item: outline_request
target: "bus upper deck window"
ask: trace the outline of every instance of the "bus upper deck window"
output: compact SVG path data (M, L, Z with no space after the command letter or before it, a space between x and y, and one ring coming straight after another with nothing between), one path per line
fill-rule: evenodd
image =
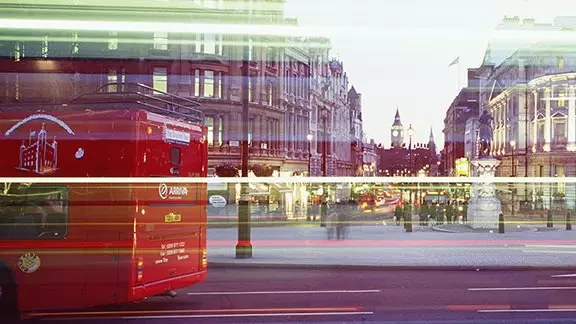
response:
M171 164L174 165L180 165L181 163L181 149L177 147L171 147Z

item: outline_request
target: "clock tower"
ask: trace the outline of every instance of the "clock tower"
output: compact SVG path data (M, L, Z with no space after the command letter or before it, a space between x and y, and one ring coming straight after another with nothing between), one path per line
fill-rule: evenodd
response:
M397 110L395 116L394 122L391 128L391 137L392 147L395 148L401 148L404 142L404 128L400 120L400 117L398 109Z

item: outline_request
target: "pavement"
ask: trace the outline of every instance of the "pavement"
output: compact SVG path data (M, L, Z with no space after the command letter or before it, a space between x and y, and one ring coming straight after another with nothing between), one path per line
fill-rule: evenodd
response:
M396 226L389 220L383 225L347 226L347 238L343 240L328 240L326 229L318 226L252 228L251 241L253 248L253 257L249 259L236 259L237 229L208 229L208 258L210 267L296 267L366 269L375 268L404 269L417 268L436 269L457 268L461 269L560 268L576 268L576 232L564 230L560 225L550 230L540 226L508 226L506 233L476 231L464 232L437 231L427 226L414 225L413 232L407 233L402 226Z
M576 275L563 271L427 271L423 270L405 271L369 271L326 269L225 269L211 268L205 282L179 290L177 298L153 297L140 304L123 305L120 309L113 307L74 311L46 312L27 322L36 323L122 324L126 323L143 324L232 323L404 323L485 323L573 323L576 312Z

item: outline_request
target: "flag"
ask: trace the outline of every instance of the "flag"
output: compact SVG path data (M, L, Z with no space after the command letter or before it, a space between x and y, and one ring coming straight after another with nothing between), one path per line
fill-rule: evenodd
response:
M448 67L450 67L454 65L459 63L459 56L455 58L453 62L452 60L452 64L451 62Z

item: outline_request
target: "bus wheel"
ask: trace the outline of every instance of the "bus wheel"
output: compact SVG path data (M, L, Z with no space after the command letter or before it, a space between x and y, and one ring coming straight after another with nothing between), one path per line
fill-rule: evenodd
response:
M8 271L0 269L0 318L2 323L7 321L11 323L15 322L20 318L17 305L17 288Z

